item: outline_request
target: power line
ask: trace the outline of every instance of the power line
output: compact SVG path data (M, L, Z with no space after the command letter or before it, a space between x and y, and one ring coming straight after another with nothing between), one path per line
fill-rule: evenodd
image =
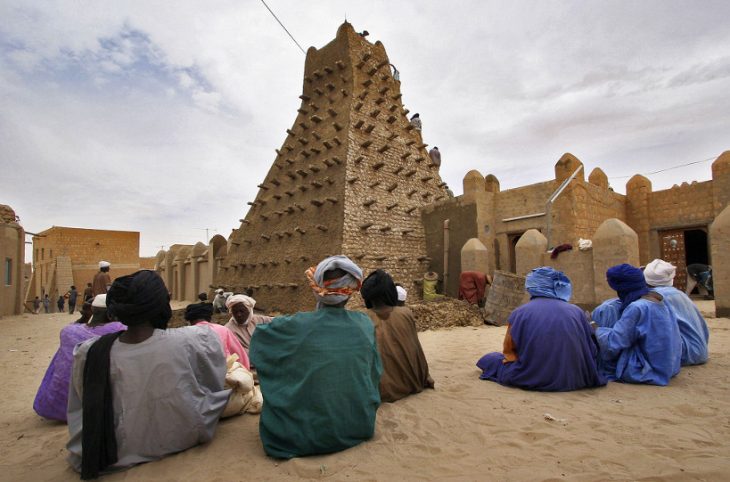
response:
M306 55L306 52L287 29L279 19L269 7L264 0L261 0L264 5L267 9L269 11L279 24L289 36L301 51Z
M707 162L713 160L717 158L717 155L709 158L698 161L695 161L666 168L647 173L642 175L647 176L667 171L679 168L697 164ZM614 176L608 178L610 179L619 179L632 177L634 175L626 175L624 176Z

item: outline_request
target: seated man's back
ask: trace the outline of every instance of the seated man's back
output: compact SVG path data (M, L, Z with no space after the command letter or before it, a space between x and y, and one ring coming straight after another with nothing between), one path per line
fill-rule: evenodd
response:
M103 472L157 459L210 440L214 434L218 419L226 405L230 391L223 387L227 367L220 341L216 333L206 327L189 327L170 330L164 330L171 315L169 296L163 282L156 273L144 270L115 280L107 296L108 310L127 326L126 331L89 340L76 347L68 410L70 439L67 445L69 462L85 479L94 478Z
M260 434L265 451L271 456L281 458L335 452L355 445L372 437L376 412L380 402L378 387L381 373L381 366L376 345L374 328L366 314L343 309L349 294L359 288L362 276L358 268L344 256L336 256L323 261L317 268L317 283L321 290L315 292L321 306L317 311L273 318L270 324L260 325L255 331L251 342L250 357L257 370L265 401L260 421ZM348 272L325 285L321 275L328 267L334 269L344 268Z

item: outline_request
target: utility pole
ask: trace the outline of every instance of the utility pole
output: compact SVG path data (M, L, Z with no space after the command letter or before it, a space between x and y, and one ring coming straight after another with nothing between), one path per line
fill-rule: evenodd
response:
M218 232L217 228L195 228L193 229L204 230L206 234L206 244L210 243L209 242L209 231L216 232Z

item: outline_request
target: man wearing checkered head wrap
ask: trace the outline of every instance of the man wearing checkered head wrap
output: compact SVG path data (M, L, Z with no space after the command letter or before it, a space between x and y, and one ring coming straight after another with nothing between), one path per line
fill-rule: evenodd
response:
M259 432L266 453L273 457L286 459L300 456L336 452L358 444L372 437L377 409L380 403L379 385L382 368L376 344L374 325L363 312L346 310L344 306L351 295L361 287L362 271L349 258L340 255L328 258L304 273L317 299L317 310L273 318L270 324L258 326L251 340L250 359L257 369L265 401L260 421Z

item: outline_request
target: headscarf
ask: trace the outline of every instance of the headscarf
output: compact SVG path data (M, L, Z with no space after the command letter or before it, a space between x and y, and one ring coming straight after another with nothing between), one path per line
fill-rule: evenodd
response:
M249 315L247 319L244 324L251 320L253 313L254 307L256 302L253 298L243 294L234 294L236 295L229 296L226 301L225 304L230 314L232 314L232 309L235 304L243 303L246 307L248 309Z
M388 273L381 269L378 269L369 275L362 283L361 294L367 308L371 308L375 305L396 306L398 301L398 292L392 278Z
M670 263L667 262L660 259L655 259L647 265L643 272L646 283L651 286L672 286L676 271L676 267Z
M197 303L195 304L190 304L186 307L184 315L185 320L192 322L199 320L203 320L210 321L214 312L212 303Z
M405 302L407 298L407 291L404 287L400 286L396 286L397 296L398 301L401 302Z
M316 266L310 267L305 273L306 276L317 300L317 309L324 305L336 305L345 301L355 292L359 290L361 286L363 277L361 269L347 257L343 255L337 255L325 259ZM324 272L336 269L341 269L347 273L339 278L324 281Z
M110 288L107 294L107 307L113 318L128 326L136 326L150 321L155 328L165 329L172 315L169 300L169 294L160 276L150 270L142 270L130 275L117 278Z
M526 290L531 296L531 298L538 297L543 297L556 299L560 299L566 302L570 300L572 293L572 285L569 279L565 274L550 267L540 267L533 270L527 275L525 285Z
M633 302L637 300L649 292L643 273L640 269L624 263L620 265L614 266L608 269L606 275L609 286L617 292L618 296L622 303L620 310L621 312Z

